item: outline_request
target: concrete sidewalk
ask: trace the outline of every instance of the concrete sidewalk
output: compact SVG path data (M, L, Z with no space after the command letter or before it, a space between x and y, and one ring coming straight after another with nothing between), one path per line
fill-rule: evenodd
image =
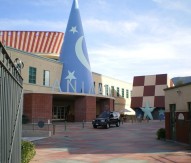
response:
M91 123L85 123L84 129L82 123L68 123L65 131L65 126L61 123L56 126L56 133L54 136L40 140L34 141L36 148L36 155L30 163L127 163L186 163L191 163L191 150L189 150L189 146L184 144L175 143L167 141L157 140L156 131L160 128L164 127L164 121L150 121L149 123L145 122L139 123L125 123L119 127L112 127L109 129L97 128L99 129L93 129Z

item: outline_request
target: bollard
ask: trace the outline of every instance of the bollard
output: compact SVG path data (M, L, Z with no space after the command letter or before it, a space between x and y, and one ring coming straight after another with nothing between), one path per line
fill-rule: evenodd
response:
M49 131L49 137L51 137L51 131Z
M48 132L49 130L50 120L48 118Z
M34 130L34 123L32 124L33 126L33 132Z
M55 125L53 125L53 135L55 135Z
M82 123L82 128L84 128L84 119Z
M65 122L64 124L65 128L65 132L66 130L66 120L63 122Z

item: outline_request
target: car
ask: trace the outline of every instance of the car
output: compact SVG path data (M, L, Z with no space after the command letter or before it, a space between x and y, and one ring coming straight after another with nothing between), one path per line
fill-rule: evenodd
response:
M93 128L98 128L96 127L101 126L107 129L110 128L111 125L116 125L114 126L119 127L120 125L120 113L113 111L105 111L101 113L96 119L92 121Z

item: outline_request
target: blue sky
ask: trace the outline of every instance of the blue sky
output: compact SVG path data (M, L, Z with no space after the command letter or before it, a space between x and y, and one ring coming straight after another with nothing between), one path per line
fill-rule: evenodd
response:
M191 54L191 0L78 0L85 37L91 64L92 71L129 82L133 82L133 76L167 73L170 78L178 76L191 76ZM72 3L73 0L0 0L1 4L0 15L0 30L32 30L55 31L65 32L66 27Z

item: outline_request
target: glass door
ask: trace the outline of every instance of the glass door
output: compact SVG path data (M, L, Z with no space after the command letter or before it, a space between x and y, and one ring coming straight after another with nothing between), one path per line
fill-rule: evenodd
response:
M176 140L176 111L175 113L176 109L176 105L174 104L170 104L170 131L171 129L170 133L171 137L172 140Z
M68 112L68 107L66 106L54 106L53 109L53 120L66 120Z

